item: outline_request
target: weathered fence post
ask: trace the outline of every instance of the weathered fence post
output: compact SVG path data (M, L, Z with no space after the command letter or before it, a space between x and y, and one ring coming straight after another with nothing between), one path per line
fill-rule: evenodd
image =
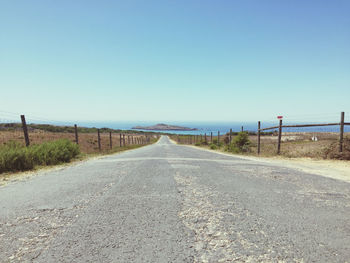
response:
M218 131L218 139L217 142L219 146L220 140L220 131Z
M230 129L229 138L229 144L231 144L232 140L232 128Z
M245 131L244 130L244 127L242 125L241 127L241 132Z
M125 135L124 133L123 135L123 146L125 147L126 146Z
M120 139L119 137L120 147L122 147L122 134L120 132Z
M278 139L277 154L280 154L281 144L282 128L282 119L279 120L279 124Z
M112 132L109 132L110 145L110 149L112 149Z
M100 129L97 129L98 141L98 147L100 151L101 149L101 144L100 133Z
M261 131L260 133L261 124L259 120L258 122L258 140L257 149L257 153L260 154L260 139Z
M78 125L74 124L75 136L75 140L76 144L79 144L78 137L78 131L77 126Z
M344 129L344 125L345 113L343 112L341 112L340 130L340 134L339 147L339 152L343 152L343 141Z
M207 136L205 132L205 138L204 136L205 140L205 143L207 143Z
M27 126L25 118L25 115L21 115L22 126L24 134L25 142L26 146L28 147L30 144L28 133Z
M134 138L135 137L131 136L132 144L134 144Z
M213 133L211 131L211 143L213 143Z

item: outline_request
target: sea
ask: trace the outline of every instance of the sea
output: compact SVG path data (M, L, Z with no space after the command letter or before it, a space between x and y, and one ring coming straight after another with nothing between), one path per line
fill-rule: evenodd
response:
M191 128L195 128L198 130L188 131L173 131L151 130L154 132L164 133L183 134L199 135L200 134L210 134L211 132L216 135L219 131L221 135L229 132L231 128L233 132L238 132L242 130L242 126L244 131L256 132L258 127L256 122L156 122L134 121L120 121L116 122L82 122L76 125L81 126L88 127L105 128L103 127L115 129L130 130L135 126L147 126L154 125L158 123L163 123ZM314 127L292 128L283 128L283 132L339 132L339 126L322 126L320 127ZM278 126L278 122L267 122L262 124L262 128L276 126ZM350 132L350 126L345 126L344 131L346 132ZM303 123L284 123L286 125L301 124ZM278 129L268 130L269 131L273 131ZM312 124L309 121L308 124ZM144 131L140 129L139 131Z

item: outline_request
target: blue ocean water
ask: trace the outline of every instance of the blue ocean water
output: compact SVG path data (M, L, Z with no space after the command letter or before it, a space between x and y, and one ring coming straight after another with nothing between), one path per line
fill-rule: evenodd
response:
M196 128L199 130L189 131L154 131L157 132L164 133L185 134L189 134L196 135L205 133L210 134L212 131L215 135L220 131L220 134L224 134L230 131L231 128L233 132L241 131L242 126L245 131L257 132L257 123L253 122L165 122L168 124L182 126L192 128ZM119 122L83 122L78 124L79 126L92 127L102 128L104 127L116 129L129 130L133 127L139 125L143 126L154 125L161 122L149 122L139 121L131 122L121 121ZM284 128L283 131L286 132L339 132L339 126L326 126L322 127L317 127L295 128ZM279 122L267 122L262 124L262 128L266 127L277 126ZM345 132L350 132L350 126L345 126ZM303 124L301 123L283 123L287 125L298 124Z

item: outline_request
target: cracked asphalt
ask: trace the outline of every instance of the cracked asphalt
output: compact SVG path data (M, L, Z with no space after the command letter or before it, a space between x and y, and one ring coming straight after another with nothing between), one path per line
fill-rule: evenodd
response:
M53 171L48 171L36 176L0 187L0 262L350 262L350 183L306 173L292 169L215 153L186 146L175 145L166 136L162 136L158 143L123 153L84 162Z

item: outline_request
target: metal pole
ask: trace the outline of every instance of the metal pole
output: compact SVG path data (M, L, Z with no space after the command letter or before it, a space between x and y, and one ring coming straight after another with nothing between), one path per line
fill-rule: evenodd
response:
M340 133L339 148L339 152L343 152L343 139L344 129L344 125L345 113L343 112L341 112L341 116L340 129Z
M282 128L282 119L280 119L279 124L278 140L278 143L277 154L280 154L281 144Z
M261 124L259 120L258 123L258 146L257 153L260 154L260 139L261 131L260 133Z

